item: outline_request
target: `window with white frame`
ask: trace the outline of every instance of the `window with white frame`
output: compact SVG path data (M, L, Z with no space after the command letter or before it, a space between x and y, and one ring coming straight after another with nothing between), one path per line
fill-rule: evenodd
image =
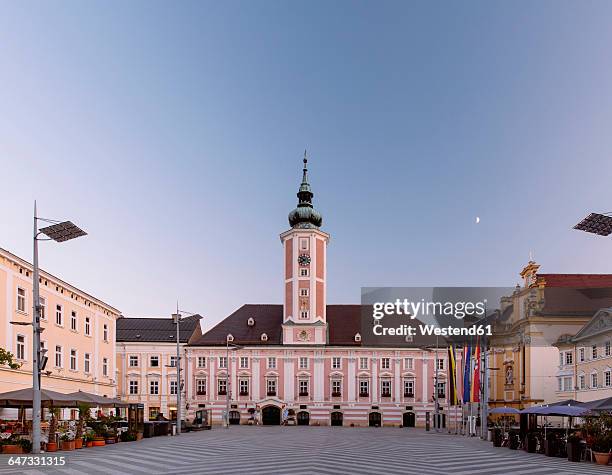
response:
M177 381L175 380L171 380L170 383L170 395L176 395L177 393Z
M299 369L308 369L308 357L299 357Z
M86 317L85 320L85 334L86 336L90 336L91 334L90 317Z
M56 307L56 324L62 326L63 326L63 310L61 305L57 304Z
M335 397L340 397L341 395L341 381L339 380L332 380L332 396Z
M206 395L207 380L204 378L200 378L196 380L196 394L199 395Z
M367 370L368 368L368 358L366 357L360 357L359 360L359 368L362 370Z
M103 338L104 342L108 342L109 340L109 331L108 324L104 324L103 327Z
M19 360L24 360L25 358L25 336L23 335L17 335L16 344L16 358Z
M390 369L390 358L386 357L382 357L384 358L381 358L381 368L384 369Z
M227 357L223 356L219 356L219 361L218 359L219 364L219 368L227 368Z
M414 380L412 379L405 379L404 382L404 397L410 397L410 398L414 397Z
M130 380L129 383L129 394L132 395L138 395L139 391L139 384L138 380Z
M276 378L268 378L266 383L267 387L267 396L276 396L276 391L277 383Z
M248 395L249 391L249 380L245 378L241 378L240 380L239 378L239 394L243 396L244 396Z
M579 389L583 390L586 389L586 378L584 374L583 374L578 377L579 384Z
M301 288L300 291L300 296L305 297L307 297L309 294L309 289L307 288Z
M308 396L309 390L309 381L306 379L300 379L299 382L299 395L302 396Z
M149 360L150 360L149 366L152 367L159 367L159 356L155 355L154 356L150 356Z
M339 357L332 357L332 369L341 369L341 358Z
M129 358L129 367L138 367L139 365L139 357L136 355L130 355Z
M300 250L304 251L309 249L309 242L308 238L300 238Z
M388 379L384 379L382 380L381 381L381 397L390 397L391 395L391 381Z
M608 370L604 372L604 383L606 387L610 387L611 385L611 372L612 371Z
M605 356L607 357L611 356L611 340L610 342L609 340L604 343L604 348Z
M78 326L77 323L77 315L76 311L72 311L71 314L71 324L70 326L72 331L77 331Z
M569 365L573 364L573 352L569 351L566 351L564 355L564 363L565 365Z
M584 348L580 348L578 351L579 360L580 362L584 362L585 360L585 350Z
M70 352L70 369L74 371L78 370L77 369L77 350L75 349L71 349Z
M85 353L84 356L84 372L88 374L90 373L90 355L89 353Z
M308 268L300 268L300 276L303 277L307 277L309 276L309 272Z
M564 377L563 378L563 391L572 391L573 389L573 378L570 376L566 376Z
M241 356L240 359L240 369L247 369L249 366L249 358L245 356Z
M276 357L268 357L267 360L267 368L270 369L276 369L277 365Z
M404 360L404 368L408 370L412 370L414 366L414 359L411 357L405 357Z
M369 395L369 381L367 380L360 380L359 383L359 396L362 397L368 397Z
M108 358L103 358L102 363L102 370L103 376L107 377L108 375Z
M598 386L598 374L596 373L592 373L591 376L591 387L592 389L596 389Z
M169 366L172 367L176 367L177 365L177 356L175 355L171 355L169 359Z
M55 348L55 367L61 368L62 366L62 347L58 345Z
M226 395L227 393L227 381L225 378L221 378L217 380L218 390L218 395Z
M437 369L440 370L444 370L444 359L441 358L437 358L436 361Z
M598 357L598 350L597 345L593 345L592 348L592 359L597 359Z
M17 290L17 310L20 312L26 312L26 291L24 288L18 287Z
M42 320L46 320L46 298L39 296L40 317Z
M300 313L300 318L303 319L308 319L309 317L309 311L307 310L301 310Z
M150 381L150 392L148 392L152 395L158 395L159 393L159 381L155 380L154 381Z
M206 368L206 357L204 356L198 356L197 363L198 368Z

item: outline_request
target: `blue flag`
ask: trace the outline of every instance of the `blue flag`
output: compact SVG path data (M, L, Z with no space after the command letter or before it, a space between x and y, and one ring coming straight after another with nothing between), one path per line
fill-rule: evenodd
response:
M471 345L467 344L469 345L464 349L464 366L463 389L463 402L465 403L470 402L471 386Z

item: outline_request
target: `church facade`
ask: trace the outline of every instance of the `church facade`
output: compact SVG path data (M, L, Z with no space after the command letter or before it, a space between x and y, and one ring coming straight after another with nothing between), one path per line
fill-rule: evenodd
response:
M280 235L284 260L283 276L284 298L282 305L247 304L241 307L207 332L191 339L185 350L185 410L190 418L199 408L211 410L213 424L221 424L228 407L230 423L250 423L257 413L260 424L280 424L284 414L300 425L391 426L424 426L428 415L433 416L436 392L443 417L455 415L447 411L447 352L443 346L438 351L431 345L391 348L366 347L361 342L361 305L335 305L327 303L327 251L330 235L321 229L322 216L313 206L313 195L308 178L307 161L304 157L303 177L298 192L298 205L289 215L289 229Z

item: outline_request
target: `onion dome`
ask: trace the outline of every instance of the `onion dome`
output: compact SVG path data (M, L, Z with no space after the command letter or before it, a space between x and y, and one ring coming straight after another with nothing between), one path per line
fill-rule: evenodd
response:
M297 207L289 213L288 217L289 223L293 228L317 228L321 226L322 222L322 217L320 213L313 208L312 201L313 195L307 176L307 162L306 151L305 151L303 160L304 164L303 173L303 178L297 196L299 201Z

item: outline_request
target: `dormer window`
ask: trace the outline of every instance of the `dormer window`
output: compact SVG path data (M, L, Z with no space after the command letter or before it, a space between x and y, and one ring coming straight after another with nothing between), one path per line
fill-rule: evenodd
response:
M232 334L228 334L227 337L227 341L229 342L233 342L234 340L234 338Z
M247 321L247 325L250 327L254 326L255 325L255 321L251 316Z
M362 337L361 337L360 333L356 333L358 334L355 334L354 339L355 342L361 342Z
M261 341L268 341L268 337L266 333L262 333L261 336Z

